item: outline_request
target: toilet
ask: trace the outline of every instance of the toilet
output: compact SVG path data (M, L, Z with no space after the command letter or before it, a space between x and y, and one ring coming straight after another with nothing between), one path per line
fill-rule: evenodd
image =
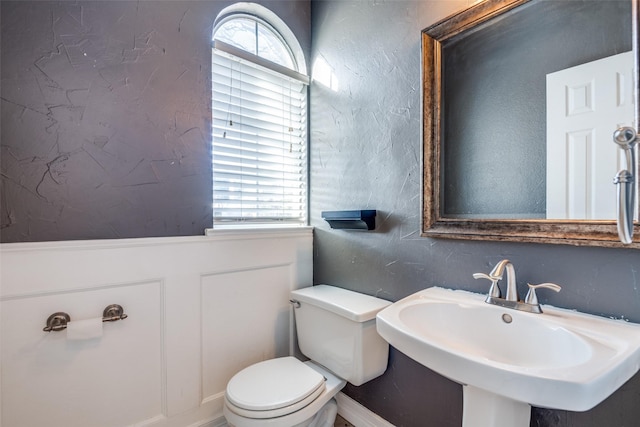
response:
M298 342L301 352L311 360L303 362L294 357L281 357L257 363L238 372L228 383L225 394L224 415L230 427L333 427L337 412L336 394L349 382L358 386L383 374L387 367L389 345L377 334L375 322L376 314L391 303L382 299L327 285L319 285L290 292L294 309Z

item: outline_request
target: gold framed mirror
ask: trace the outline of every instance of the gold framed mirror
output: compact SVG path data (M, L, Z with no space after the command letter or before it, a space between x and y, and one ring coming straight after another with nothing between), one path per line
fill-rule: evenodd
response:
M550 149L547 122L552 122L555 102L548 96L550 76L585 63L598 63L603 59L625 52L630 65L618 82L624 82L629 118L598 135L599 141L606 137L607 156L620 157L612 136L617 126L638 126L639 103L638 65L639 61L638 0L621 2L510 0L485 0L427 28L422 33L423 135L423 202L422 235L428 237L480 240L512 241L611 247L640 248L640 222L635 221L633 243L623 245L618 238L615 216L608 211L616 208L614 178L618 165L609 165L598 181L606 193L606 211L599 216L581 212L576 215L559 214L551 207L552 193L561 187L552 172L561 177L569 174L547 164L558 156ZM583 154L585 165L578 173L592 176L601 154ZM578 91L577 104L591 102L591 91ZM595 205L595 196L586 196L578 202L590 206ZM566 31L581 27L587 34L573 35ZM593 142L589 135L584 142L589 148ZM589 42L590 33L599 39ZM562 50L568 46L572 49L570 54ZM487 122L499 125L489 129ZM525 151L517 151L516 147L525 147ZM521 135L520 128L530 132ZM547 211L555 213L547 219Z

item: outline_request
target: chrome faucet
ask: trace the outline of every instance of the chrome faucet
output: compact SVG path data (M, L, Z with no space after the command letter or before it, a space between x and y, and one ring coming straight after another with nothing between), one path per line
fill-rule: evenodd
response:
M505 300L509 301L518 301L519 299L517 288L517 285L515 269L513 265L509 260L506 259L499 262L494 268L491 272L490 275L494 277L499 277L501 280L504 271L506 268L507 276L507 287Z
M504 259L497 264L489 274L479 273L473 273L474 279L486 279L491 281L491 287L485 302L491 304L533 313L542 313L536 294L536 289L541 288L547 288L559 293L561 286L551 283L545 283L537 285L528 284L529 290L524 300L520 302L518 294L515 269L512 263L508 260ZM505 298L502 298L501 292L498 283L502 278L505 268L507 273L507 288Z

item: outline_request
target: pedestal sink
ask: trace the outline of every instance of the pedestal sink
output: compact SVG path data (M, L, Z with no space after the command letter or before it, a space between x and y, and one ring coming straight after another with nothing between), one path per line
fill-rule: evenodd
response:
M577 411L587 411L603 401L636 373L640 366L640 325L543 305L543 314L533 314L486 304L484 295L463 291L434 287L420 291L393 304L377 314L377 329L380 335L397 349L423 365L448 378L463 385L463 427L529 427L531 406Z

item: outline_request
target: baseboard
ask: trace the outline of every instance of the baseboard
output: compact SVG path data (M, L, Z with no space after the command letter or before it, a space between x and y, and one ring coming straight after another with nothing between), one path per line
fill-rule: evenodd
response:
M336 395L336 399L338 406L338 413L345 419L356 427L395 427L394 425L385 420L345 394L341 392ZM188 427L227 427L227 423L223 416L212 420L204 421L194 424Z
M189 426L187 427L228 427L227 420L223 417L219 417L219 418L208 420L203 420Z
M356 427L394 427L394 425L385 420L362 405L341 392L336 395L338 407L338 413L345 419Z

